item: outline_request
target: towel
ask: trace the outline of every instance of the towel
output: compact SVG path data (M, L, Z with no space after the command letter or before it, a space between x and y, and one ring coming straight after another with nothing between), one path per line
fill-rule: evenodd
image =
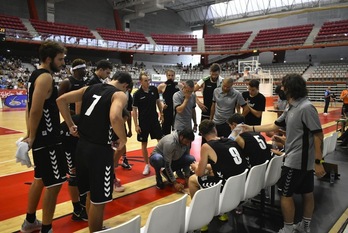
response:
M15 157L16 157L16 162L19 163L20 161L21 165L26 165L28 168L33 166L32 165L28 152L29 150L29 145L25 142L22 141L23 138L21 138L16 141L17 149Z

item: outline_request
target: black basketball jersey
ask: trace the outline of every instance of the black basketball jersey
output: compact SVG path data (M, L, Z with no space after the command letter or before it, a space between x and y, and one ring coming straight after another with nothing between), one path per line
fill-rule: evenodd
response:
M209 77L204 83L203 96L204 104L207 108L207 111L203 112L203 115L208 116L210 116L211 104L212 106L213 93L216 87L217 87L217 83L213 83Z
M68 92L72 91L77 90L85 86L86 85L84 80L83 79L81 80L75 79L75 78L71 76L67 79L69 79L70 85L70 90L69 88ZM70 110L74 111L75 113L75 103L71 103L70 106Z
M247 157L248 162L250 167L264 163L266 160L270 160L271 158L271 153L270 149L267 144L265 139L262 135L258 133L245 132L238 135L240 136L244 139L245 143L244 149L241 151L243 151L243 155Z
M138 108L138 112L139 124L141 124L147 122L151 123L152 122L158 118L158 114L156 109L157 103L157 99L159 99L158 89L154 86L149 86L148 92L145 92L141 87L134 93L133 98L133 106L137 107Z
M87 82L87 85L90 86L95 84L99 84L102 83L102 82L98 76L94 73L93 74Z
M58 90L53 79L52 80L52 93L50 97L46 99L44 103L42 116L37 129L35 140L33 143L33 149L47 146L57 144L60 140L60 120L59 111L56 102L58 95ZM29 88L28 97L28 109L29 114L32 106L32 97L35 89L34 85L37 78L42 74L47 73L51 73L45 69L39 69L34 71L33 71L29 79L28 84L28 90Z
M240 174L246 170L247 166L247 162L245 158L242 154L242 150L236 142L226 138L222 138L218 140L214 140L207 142L209 146L211 146L215 152L217 156L217 162L215 163L211 160L209 160L214 173L214 176L223 179L227 180L229 177Z
M169 106L166 109L166 111L170 110L173 111L173 96L175 92L179 91L179 88L177 87L178 83L171 80L168 80L165 82L166 86L165 90L162 95L166 105Z
M127 108L126 108L130 113L132 111L133 99L133 98L130 92L128 90L127 94L128 98L127 104Z
M110 144L114 133L110 123L110 119L109 112L110 112L111 100L114 93L119 90L115 87L111 85L107 84L95 84L87 88L83 96L81 109L80 120L78 126L78 131L81 139L83 139L92 143L106 145Z

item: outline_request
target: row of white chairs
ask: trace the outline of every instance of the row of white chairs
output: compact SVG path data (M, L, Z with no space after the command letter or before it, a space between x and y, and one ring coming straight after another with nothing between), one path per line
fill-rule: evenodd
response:
M280 177L281 173L281 167L283 160L283 156L277 156L268 161L268 160L262 164L254 166L250 170L248 175L248 168L241 174L231 177L227 180L221 193L220 194L221 185L221 181L217 184L208 188L198 190L193 197L189 206L186 206L187 194L172 202L154 207L151 211L145 225L141 228L139 215L135 217L127 222L115 227L98 232L103 233L160 233L164 232L169 233L175 233L192 232L210 223L214 216L223 214L233 210L242 202L258 195L261 189L274 185Z

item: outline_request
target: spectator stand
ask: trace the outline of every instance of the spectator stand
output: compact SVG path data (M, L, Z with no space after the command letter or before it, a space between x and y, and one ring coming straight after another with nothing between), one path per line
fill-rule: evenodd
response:
M23 39L27 40L32 38L27 29L19 17L4 15L0 14L0 28L4 28L5 30L5 34L6 38L10 38Z
M42 21L43 20L29 19L30 22L39 34L39 39L44 40L49 39L68 44L85 45L89 45L94 46L98 45L97 41L95 37L92 33L86 26L82 26L62 23Z
M117 48L129 51L130 50L134 51L141 50L153 50L155 45L151 45L143 33L135 32L130 32L118 30L114 30L103 28L98 28L96 29L100 36L104 39L103 43L105 43L107 47L113 48Z
M279 47L294 46L303 45L313 28L314 24L308 24L306 25L300 25L287 27L275 28L260 30L248 48L252 49L256 49L274 47Z
M250 36L252 32L250 31L248 32L231 33L223 34L208 34L204 36L205 46L205 51L211 52L224 51L228 50L229 51L237 51L241 49Z
M319 32L314 41L315 44L319 44L338 43L347 42L348 40L348 32L347 34L348 28L348 20L341 20L339 21L325 22L321 28Z
M162 52L174 52L189 53L197 51L197 39L196 35L191 35L187 34L183 35L177 34L159 34L151 33L150 35L155 42L156 44L155 51Z

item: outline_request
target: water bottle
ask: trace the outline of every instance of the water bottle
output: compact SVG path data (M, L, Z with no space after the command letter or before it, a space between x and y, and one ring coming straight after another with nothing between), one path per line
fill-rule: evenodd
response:
M330 172L330 184L333 184L335 180L335 173L332 169Z

